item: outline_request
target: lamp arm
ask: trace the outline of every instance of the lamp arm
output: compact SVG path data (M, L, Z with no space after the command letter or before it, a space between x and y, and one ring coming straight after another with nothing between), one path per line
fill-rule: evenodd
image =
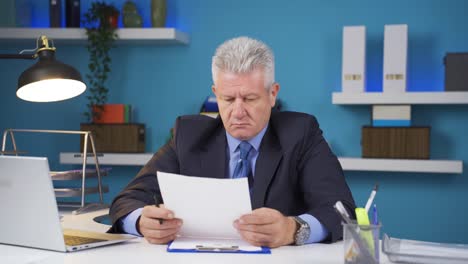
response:
M0 54L0 59L35 59L35 54Z
M0 54L0 59L36 59L41 51L48 51L55 52L56 48L53 46L53 42L51 40L51 45L49 45L49 39L45 36L41 36L37 39L36 44L36 48L33 50L24 50L22 51L18 54ZM23 54L24 51L35 52L32 54Z

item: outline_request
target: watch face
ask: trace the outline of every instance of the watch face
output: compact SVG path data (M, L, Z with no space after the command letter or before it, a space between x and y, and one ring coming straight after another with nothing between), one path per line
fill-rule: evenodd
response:
M307 240L309 236L309 231L308 233L306 229L302 230L300 229L297 234L296 239L296 244L299 245L303 245Z

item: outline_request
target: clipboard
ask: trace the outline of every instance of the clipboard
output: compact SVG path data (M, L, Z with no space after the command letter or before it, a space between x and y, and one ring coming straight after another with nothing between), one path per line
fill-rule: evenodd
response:
M172 253L224 253L257 254L271 254L271 251L269 247L263 247L259 250L242 250L239 246L235 245L230 246L224 245L220 245L218 246L213 244L211 245L196 244L193 248L189 249L185 248L171 248L173 241L168 244L166 251Z

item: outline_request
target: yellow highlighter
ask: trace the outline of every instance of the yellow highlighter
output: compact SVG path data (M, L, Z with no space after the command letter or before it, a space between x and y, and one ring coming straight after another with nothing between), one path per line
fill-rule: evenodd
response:
M356 208L355 211L358 225L363 226L369 226L370 224L369 218L367 212L365 208ZM374 256L375 252L374 247L374 242L371 231L369 230L361 230L360 232L363 238L366 242L368 246L369 250Z

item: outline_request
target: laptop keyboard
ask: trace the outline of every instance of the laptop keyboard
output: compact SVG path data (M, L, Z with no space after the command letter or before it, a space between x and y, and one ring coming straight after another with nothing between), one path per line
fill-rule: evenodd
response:
M64 235L65 243L68 246L74 246L92 243L101 242L107 241L107 240L91 238L87 237L74 236L68 235Z

